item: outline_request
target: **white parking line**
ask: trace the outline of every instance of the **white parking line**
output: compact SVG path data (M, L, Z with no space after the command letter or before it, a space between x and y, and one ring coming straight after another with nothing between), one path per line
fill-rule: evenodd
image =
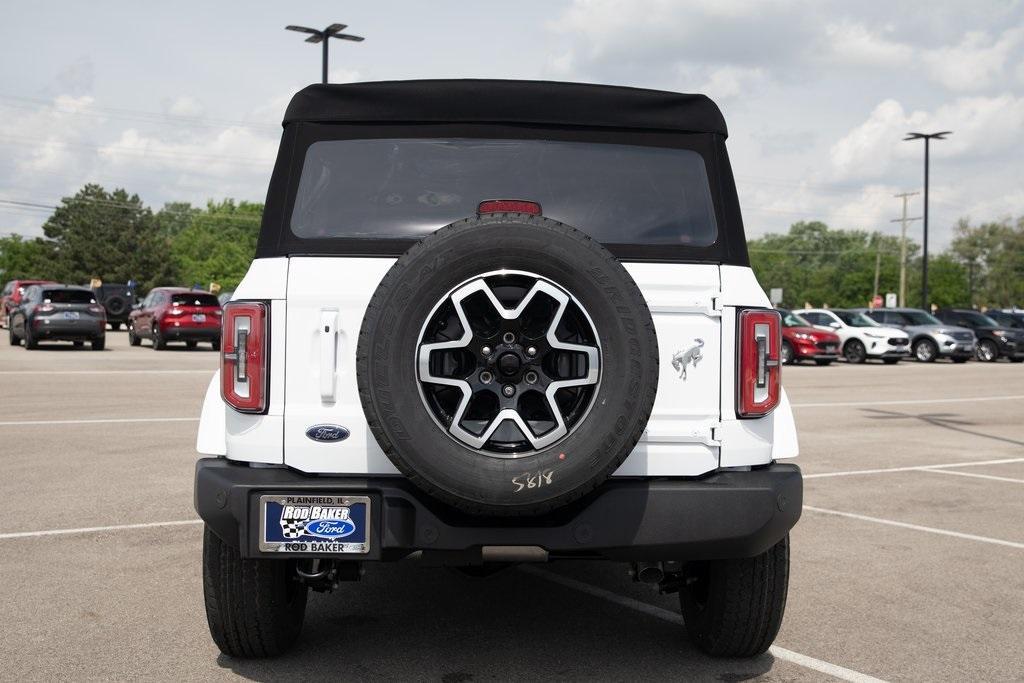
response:
M530 566L520 566L519 570L542 579L588 594L679 626L683 625L682 616L675 612L615 593L593 585ZM856 683L879 683L881 680L859 672L773 645L769 651L775 658L832 676L839 679Z
M963 539L1020 549L1024 549L1024 543L1015 542L954 531L902 522L852 513L804 505L803 510L875 523Z
M138 370L34 370L0 371L0 375L111 375L134 374L202 374L211 375L217 370L213 369L206 370L194 369L181 369L161 370L142 369Z
M971 397L932 399L918 399L883 401L828 402L806 403L791 403L792 408L845 407L906 405L927 404L962 403L1024 399L1024 394L1017 395Z
M922 468L922 471L929 471L935 473L968 477L1004 482L1024 484L1024 479L1012 478L993 475L983 474L946 469Z
M952 468L1019 463L1024 462L1024 457L1020 458L1015 458L981 461L969 461L934 465L910 466L832 472L804 474L802 478L806 479L861 475L916 471L941 470Z
M20 426L43 425L74 425L97 424L128 423L178 422L198 422L200 418L194 417L164 417L162 418L113 418L91 419L63 420L36 420L14 421L0 421L0 426Z
M0 533L0 540L5 539L25 538L60 535L67 535L113 531L140 529L173 526L180 526L200 524L203 520L195 519L183 520L106 526L47 530L19 532Z

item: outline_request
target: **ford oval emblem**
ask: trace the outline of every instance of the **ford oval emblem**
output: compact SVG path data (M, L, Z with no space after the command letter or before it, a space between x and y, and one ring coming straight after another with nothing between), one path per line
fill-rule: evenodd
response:
M350 535L355 532L356 528L355 523L349 519L322 519L307 522L305 526L305 534L321 538L330 539L342 538Z
M306 436L312 440L319 442L334 442L341 441L349 437L350 431L343 426L327 424L318 424L310 427L305 432Z

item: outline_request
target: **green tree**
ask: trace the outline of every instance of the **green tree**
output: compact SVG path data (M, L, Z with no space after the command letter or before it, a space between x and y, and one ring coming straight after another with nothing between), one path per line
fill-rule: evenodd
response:
M168 202L155 214L157 229L164 237L172 240L191 225L195 217L202 213L202 209L193 206L188 202Z
M972 304L1005 307L1024 304L1024 216L1015 221L1007 220L971 225L968 219L960 219L955 228L955 236L950 248L951 253L966 267L973 291Z
M0 238L0 279L4 280L19 279L52 279L56 276L53 269L54 243L40 238L26 239L17 235Z
M939 307L950 307L969 306L968 269L953 253L947 252L929 256L929 294L930 304ZM908 263L908 298L907 305L914 307L921 306L921 258L917 257Z
M784 292L784 305L798 307L808 302L814 305L847 306L866 306L874 293L874 277L876 262L879 266L879 293L897 291L899 278L899 238L858 230L835 230L818 221L794 223L787 234L770 234L750 241L748 245L752 267L764 288L781 287ZM918 250L915 244L908 244L908 253L913 254Z
M63 198L61 204L43 226L44 233L54 244L53 272L56 279L70 283L87 283L93 276L112 282L124 282L134 277L146 288L173 281L173 272L169 254L170 241L158 233L152 212L144 206L137 195L131 195L119 188L110 193L97 184L87 184L73 196Z
M196 283L206 286L215 281L227 290L235 288L245 273L254 256L263 208L263 204L227 199L217 203L210 201L205 210L195 210L191 217L190 224L174 236L171 249L174 265L180 281L187 286Z

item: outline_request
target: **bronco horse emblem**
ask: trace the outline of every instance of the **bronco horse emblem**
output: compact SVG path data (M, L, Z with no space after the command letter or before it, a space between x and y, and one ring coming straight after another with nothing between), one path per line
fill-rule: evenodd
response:
M687 380L687 366L692 363L695 368L702 358L702 354L701 350L704 344L704 340L699 338L694 338L695 345L684 351L677 351L673 356L671 362L674 369L679 372L680 379Z

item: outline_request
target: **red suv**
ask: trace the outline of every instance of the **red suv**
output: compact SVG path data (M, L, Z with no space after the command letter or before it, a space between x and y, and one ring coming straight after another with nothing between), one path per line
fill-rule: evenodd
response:
M799 362L804 359L814 360L818 365L828 365L839 356L840 338L836 334L816 328L809 322L797 314L788 310L778 309L783 321L781 356L784 364L790 364Z
M188 348L194 348L199 341L209 341L215 350L219 350L221 341L221 307L216 296L205 292L182 288L162 287L153 289L141 303L136 304L129 317L128 326L129 343L134 346L140 345L143 338L150 339L155 350L165 349L168 342L183 341Z
M11 280L6 283L0 295L0 325L9 326L10 324L9 317L13 311L21 303L24 292L30 286L36 284L54 284L53 281L45 280Z

